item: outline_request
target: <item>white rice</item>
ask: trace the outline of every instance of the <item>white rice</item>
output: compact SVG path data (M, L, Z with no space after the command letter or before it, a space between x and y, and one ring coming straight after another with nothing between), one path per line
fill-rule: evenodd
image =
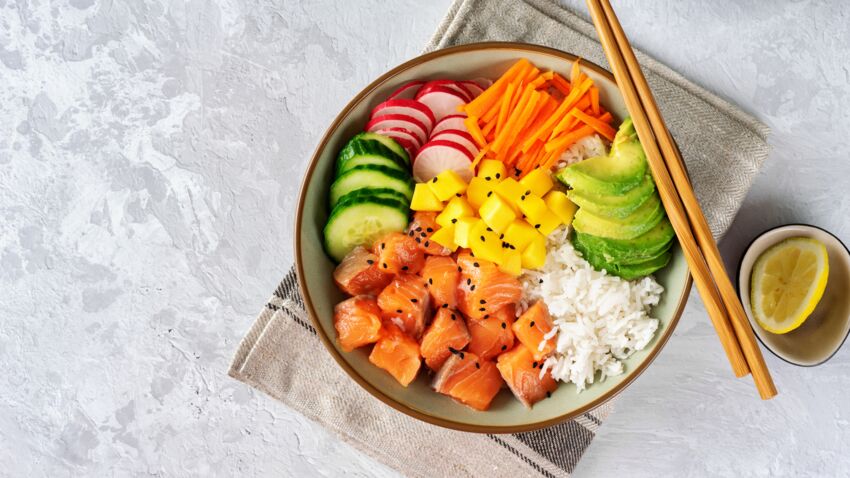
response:
M549 235L546 264L542 270L525 272L522 278L524 291L521 310L540 298L547 305L555 326L548 339L556 341L556 353L545 361L541 374L549 369L556 380L574 383L579 392L596 380L596 373L600 372L599 380L623 373L624 368L621 360L646 347L653 337L658 327L658 320L649 316L650 308L657 304L664 289L650 276L630 282L595 270L574 249L568 238L569 228L561 228Z
M606 142L598 135L594 134L583 138L579 140L564 152L559 159L554 170L558 170L569 165L591 157L602 156L607 154Z

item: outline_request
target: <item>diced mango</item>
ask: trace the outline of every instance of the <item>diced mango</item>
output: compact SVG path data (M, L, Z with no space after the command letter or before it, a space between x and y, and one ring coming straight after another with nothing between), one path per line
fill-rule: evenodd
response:
M415 186L410 206L411 210L416 211L432 211L437 212L443 210L443 203L437 197L426 183L418 183Z
M521 253L517 250L507 249L503 251L502 260L499 266L500 270L508 274L515 276L519 276L522 272Z
M498 183L494 181L487 181L480 177L473 177L469 184L466 193L468 201L476 210L480 208L483 203L492 192Z
M456 250L458 246L454 241L456 226L455 224L449 224L448 226L444 226L437 230L430 236L430 240L443 246L452 251Z
M479 220L479 219L472 217L462 217L457 219L457 221L454 225L454 242L458 247L469 248L469 239L472 228Z
M474 216L475 212L463 196L459 197L455 196L446 205L441 213L435 219L439 225L445 227L455 223L454 219L458 219L462 217L467 217Z
M556 214L547 208L546 211L539 219L530 222L534 228L538 230L542 235L547 236L559 226L561 225L561 220Z
M498 181L507 177L506 169L504 163L498 160L483 160L480 165L478 170L477 177L480 177L488 181Z
M471 229L468 241L469 247L475 256L498 264L502 262L503 251L499 237L494 231L490 230L484 221L478 221Z
M521 219L514 220L505 230L503 241L513 245L517 251L522 251L535 237L540 236L540 233L526 221Z
M461 177L453 170L449 169L440 173L427 183L436 196L441 201L445 201L452 197L456 197L457 194L461 194L465 192L468 186L465 180Z
M479 215L486 224L497 233L501 233L515 220L517 216L512 206L503 198L499 194L494 194L487 198L484 202L479 210Z
M518 203L519 209L528 219L530 223L541 222L544 216L549 213L547 206L541 197L533 193L529 195L523 195Z
M544 236L538 234L524 249L521 254L521 264L523 268L530 269L538 269L544 266L546 261L546 241Z
M518 182L527 189L539 196L543 196L553 188L553 182L550 173L546 170L542 168L534 169Z
M566 194L561 191L554 190L549 192L544 198L545 203L554 214L558 216L562 223L568 226L570 225L578 208L576 204L571 201Z
M505 199L510 204L514 207L515 211L520 211L517 205L525 190L514 178L507 178L499 183L495 188L494 191Z

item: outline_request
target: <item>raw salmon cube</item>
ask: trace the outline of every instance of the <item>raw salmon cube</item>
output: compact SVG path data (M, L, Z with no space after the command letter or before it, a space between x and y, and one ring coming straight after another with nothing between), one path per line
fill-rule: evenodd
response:
M457 303L456 298L457 289L460 278L460 274L457 264L451 257L433 256L429 256L426 260L423 268L420 273L429 291L433 307L443 307L455 309Z
M502 353L514 347L514 335L512 331L512 326L515 320L515 307L510 304L495 312L486 316L480 320L469 320L468 327L471 338L468 350L486 360L493 358Z
M428 289L421 277L410 274L402 274L395 277L392 282L377 296L377 303L383 314L383 317L397 326L405 333L416 339L420 337L424 329L429 307L430 299Z
M481 359L472 353L459 351L448 358L435 377L431 386L438 392L449 396L457 401L477 410L487 410L504 383L494 362Z
M544 341L544 336L552 330L553 326L547 307L543 302L538 300L529 309L525 311L513 325L513 330L516 337L522 344L530 350L535 360L539 361L543 360L551 354L555 348L555 337Z
M457 293L458 307L464 315L473 320L480 320L485 316L499 310L505 306L517 304L521 297L522 291L521 284L517 278L503 272L492 262L473 256L467 249L458 254L457 263L461 270L460 282Z
M380 337L382 322L382 314L374 297L360 295L348 299L337 304L334 309L334 327L337 332L337 340L344 351L349 352L359 347L376 342Z
M436 221L437 212L416 212L408 227L408 236L412 238L426 255L432 255L447 256L451 254L451 251L442 245L429 239L436 232L442 228Z
M378 267L378 258L364 247L358 246L349 253L335 269L333 275L335 283L344 292L353 296L364 294L377 295L392 279L392 275L381 271Z
M419 344L413 339L391 324L385 324L384 332L373 348L369 356L369 361L376 366L383 369L392 375L402 386L407 387L415 378L421 365Z
M427 366L434 371L438 371L448 357L455 351L462 350L470 341L470 334L463 318L460 313L448 308L439 308L432 322L423 334L420 346L421 352Z
M407 273L414 274L418 273L424 264L424 253L413 238L405 234L398 232L393 232L384 236L373 245L373 252L377 257L379 269L386 273L395 274Z
M535 360L531 351L520 343L513 349L500 355L497 360L497 367L501 375L513 393L525 406L530 408L533 404L549 396L559 386L548 371L541 376L542 362Z

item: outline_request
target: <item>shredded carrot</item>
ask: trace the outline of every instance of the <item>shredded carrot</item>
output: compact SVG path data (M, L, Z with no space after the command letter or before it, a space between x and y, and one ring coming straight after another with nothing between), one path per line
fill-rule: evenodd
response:
M574 144L577 140L594 133L594 129L588 125L585 125L564 134L546 143L544 147L548 153L557 150L564 150L571 145Z
M553 75L552 82L553 86L558 90L565 96L569 94L571 87L571 85L560 75L556 73Z
M599 95L599 91L597 87L593 86L589 91L591 103L592 114L595 116L599 116L600 114Z
M480 148L485 146L487 142L485 137L478 125L478 118L473 116L469 116L464 120L464 124L468 131L475 141Z
M616 131L608 124L577 109L573 109L570 113L582 122L591 127L598 133L610 141L613 141Z
M506 121L518 84L519 83L509 83L502 99L498 114L497 116L495 130L497 135L501 132L502 128Z
M532 66L526 58L522 58L513 65L492 85L476 98L472 101L465 105L464 109L468 114L480 117L488 110L493 103L499 101L508 83L512 81L515 76L522 71L524 72L526 66Z

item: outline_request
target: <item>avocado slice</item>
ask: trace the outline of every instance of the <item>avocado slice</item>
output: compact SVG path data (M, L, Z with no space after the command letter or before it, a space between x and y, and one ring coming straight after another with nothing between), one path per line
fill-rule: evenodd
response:
M643 181L647 171L647 163L645 153L639 141L631 118L627 118L620 127L614 139L609 155L590 158L568 166L559 171L556 176L560 181L582 194L611 195L621 195L636 187Z
M665 210L657 194L653 195L631 214L625 218L621 219L608 218L596 215L583 208L579 208L574 217L573 226L576 231L606 238L626 240L634 239L654 228L665 216Z
M646 174L638 186L621 195L597 194L589 191L581 192L575 189L568 191L568 197L577 205L597 215L613 218L624 218L632 213L651 197L655 189L655 184L650 174Z
M573 244L581 243L582 247L593 252L609 263L630 264L642 262L655 257L668 250L672 246L675 233L668 219L664 218L654 228L638 237L630 240L620 240L600 237L576 231L574 233Z
M595 270L606 270L609 274L617 276L627 280L631 280L651 274L667 265L672 255L670 251L666 250L655 256L644 261L631 264L626 264L612 263L607 261L601 256L597 254L591 249L586 248L580 241L575 241L574 246L591 265Z

